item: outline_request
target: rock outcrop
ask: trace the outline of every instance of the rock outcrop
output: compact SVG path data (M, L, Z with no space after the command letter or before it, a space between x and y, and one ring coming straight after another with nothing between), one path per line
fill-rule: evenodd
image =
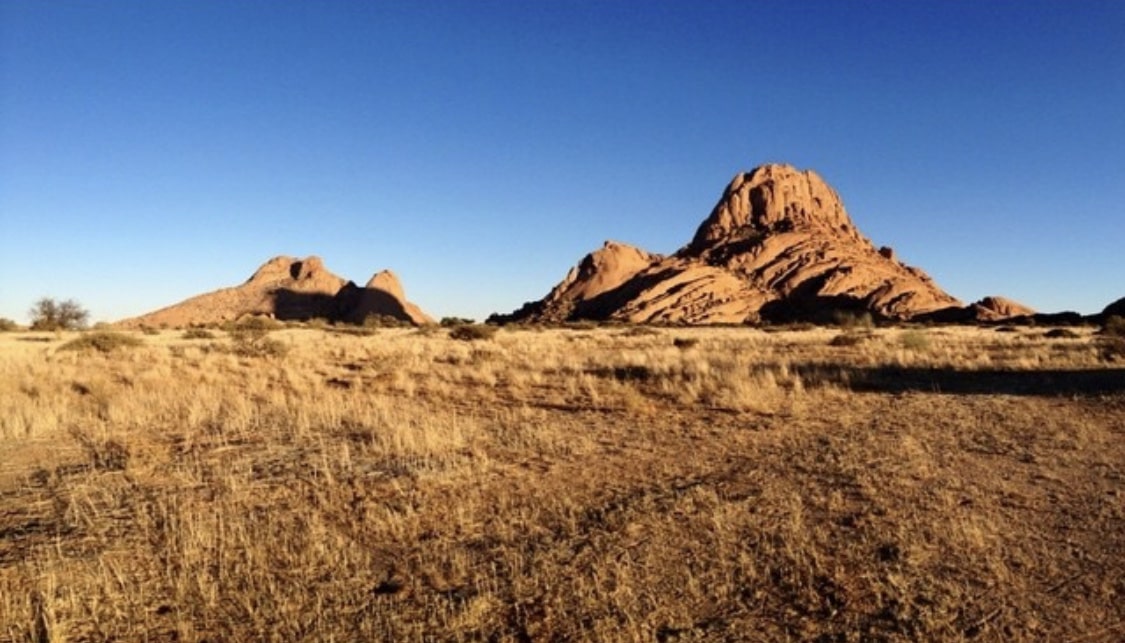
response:
M332 321L362 321L369 314L377 314L416 324L433 323L417 306L407 301L397 277L388 271L377 273L366 286L361 288L329 271L319 257L312 256L302 259L284 256L278 256L266 262L243 284L196 296L174 305L137 317L117 322L122 327L180 327L221 323L252 315L270 316L280 320L304 320L320 318Z
M417 306L406 299L404 291L397 276L389 270L384 270L373 275L364 288L360 288L355 302L347 316L349 321L359 323L373 315L409 322L416 325L426 325L436 323Z
M836 192L817 174L784 165L766 165L735 177L688 244L667 258L614 242L585 257L547 297L497 319L501 321L560 321L587 319L639 322L738 323L760 320L782 321L802 319L828 320L835 311L869 312L881 318L906 319L940 310L963 309L962 304L939 287L920 269L903 264L890 247L876 248L854 225Z
M990 296L982 299L971 306L972 317L974 321L991 322L1036 316L1036 311L1013 300L997 296Z

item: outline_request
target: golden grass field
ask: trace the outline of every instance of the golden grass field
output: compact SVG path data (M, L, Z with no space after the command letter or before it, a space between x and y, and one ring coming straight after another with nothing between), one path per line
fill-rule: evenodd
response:
M185 340L183 331L131 332L142 344L103 352L58 350L76 334L0 333L0 641L741 641L980 640L1120 641L1125 637L1125 367L1101 357L1091 328L1074 337L1047 338L1043 329L882 328L833 342L840 330L610 328L501 330L489 340L456 342L445 329L383 329L366 336L295 327L271 334L288 352L258 356L233 350L230 336Z

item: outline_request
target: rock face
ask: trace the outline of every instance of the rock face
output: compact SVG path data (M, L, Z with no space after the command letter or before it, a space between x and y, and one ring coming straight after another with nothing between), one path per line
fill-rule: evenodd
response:
M1004 320L1008 319L1034 316L1037 311L1005 297L989 296L975 303L970 307L972 311L974 320L987 322Z
M359 323L371 315L383 316L405 321L418 325L426 325L436 323L417 306L407 300L400 282L396 275L389 270L384 270L373 275L364 288L360 289L356 300L347 316L348 320Z
M232 321L247 315L266 315L283 320L302 320L321 318L333 321L361 321L369 314L380 314L416 324L432 323L431 319L416 306L406 300L397 278L389 271L378 272L365 287L361 288L327 270L319 257L312 256L302 259L284 256L278 256L266 262L243 284L196 296L174 305L134 318L121 321L118 325L126 327L152 326L157 327L176 327Z
M737 323L759 320L782 321L802 319L825 320L837 310L866 311L883 318L905 319L940 310L963 309L961 303L938 287L922 270L903 264L890 247L877 248L855 227L836 192L818 175L786 165L766 165L735 177L689 243L668 258L612 242L583 259L548 296L498 320L560 321L590 319L638 322Z

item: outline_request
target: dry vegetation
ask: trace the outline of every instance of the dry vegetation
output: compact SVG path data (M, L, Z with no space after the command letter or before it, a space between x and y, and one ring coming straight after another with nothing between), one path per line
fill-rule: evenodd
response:
M352 336L323 329L287 329L256 335L170 331L62 351L76 335L3 334L0 345L0 640L623 640L1121 640L1125 631L1125 367L1104 354L1091 331L1051 338L1041 329L880 329L765 332L751 329L509 329L463 342L437 330L382 329Z

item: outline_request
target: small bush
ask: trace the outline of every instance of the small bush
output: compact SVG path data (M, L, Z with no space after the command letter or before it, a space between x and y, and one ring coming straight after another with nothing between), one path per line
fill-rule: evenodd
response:
M841 310L837 310L832 313L832 319L834 324L842 328L848 329L857 328L873 328L874 322L871 313L865 311L861 312Z
M184 331L182 338L186 340L193 340L214 339L215 335L211 331L204 328L191 328Z
M835 347L850 347L859 345L868 341L874 337L872 334L863 332L855 332L848 330L837 335L830 340L829 345Z
M374 314L369 314L364 319L362 325L365 328L399 328L407 326L413 326L410 322L390 315Z
M18 324L14 321L10 319L6 318L0 318L0 332L10 332L18 330L19 328Z
M463 341L468 341L491 340L495 335L498 329L494 326L482 325L465 325L455 327L450 331L449 335L451 339Z
M1043 337L1054 339L1076 339L1081 338L1081 334L1069 329L1061 328L1057 328L1045 332Z
M793 322L777 324L771 324L763 327L764 331L771 333L793 331L802 332L817 329L816 325L810 322L803 322Z
M683 349L689 349L699 345L699 339L695 338L687 338L677 337L673 339L673 345L678 348Z
M229 325L227 331L260 331L264 333L283 328L283 324L272 318L261 315L254 315L244 317Z
M377 333L378 329L360 326L339 325L335 326L330 326L325 328L326 331L342 335L363 337L372 336Z
M452 317L443 317L440 321L440 326L445 327L453 327L467 325L473 325L476 321L470 318Z
M154 327L150 326L141 326L140 329L143 334L147 336L155 336L160 334L160 330Z
M139 346L144 343L137 337L117 332L107 331L92 331L85 334L60 346L58 350L70 350L81 351L92 350L104 353L109 353L119 349Z
M232 335L233 341L232 352L238 356L247 357L284 357L288 352L289 346L283 342L264 335L257 336L243 334L239 335Z
M924 332L916 330L910 330L902 333L899 338L901 345L908 350L928 350L931 344L929 336Z

